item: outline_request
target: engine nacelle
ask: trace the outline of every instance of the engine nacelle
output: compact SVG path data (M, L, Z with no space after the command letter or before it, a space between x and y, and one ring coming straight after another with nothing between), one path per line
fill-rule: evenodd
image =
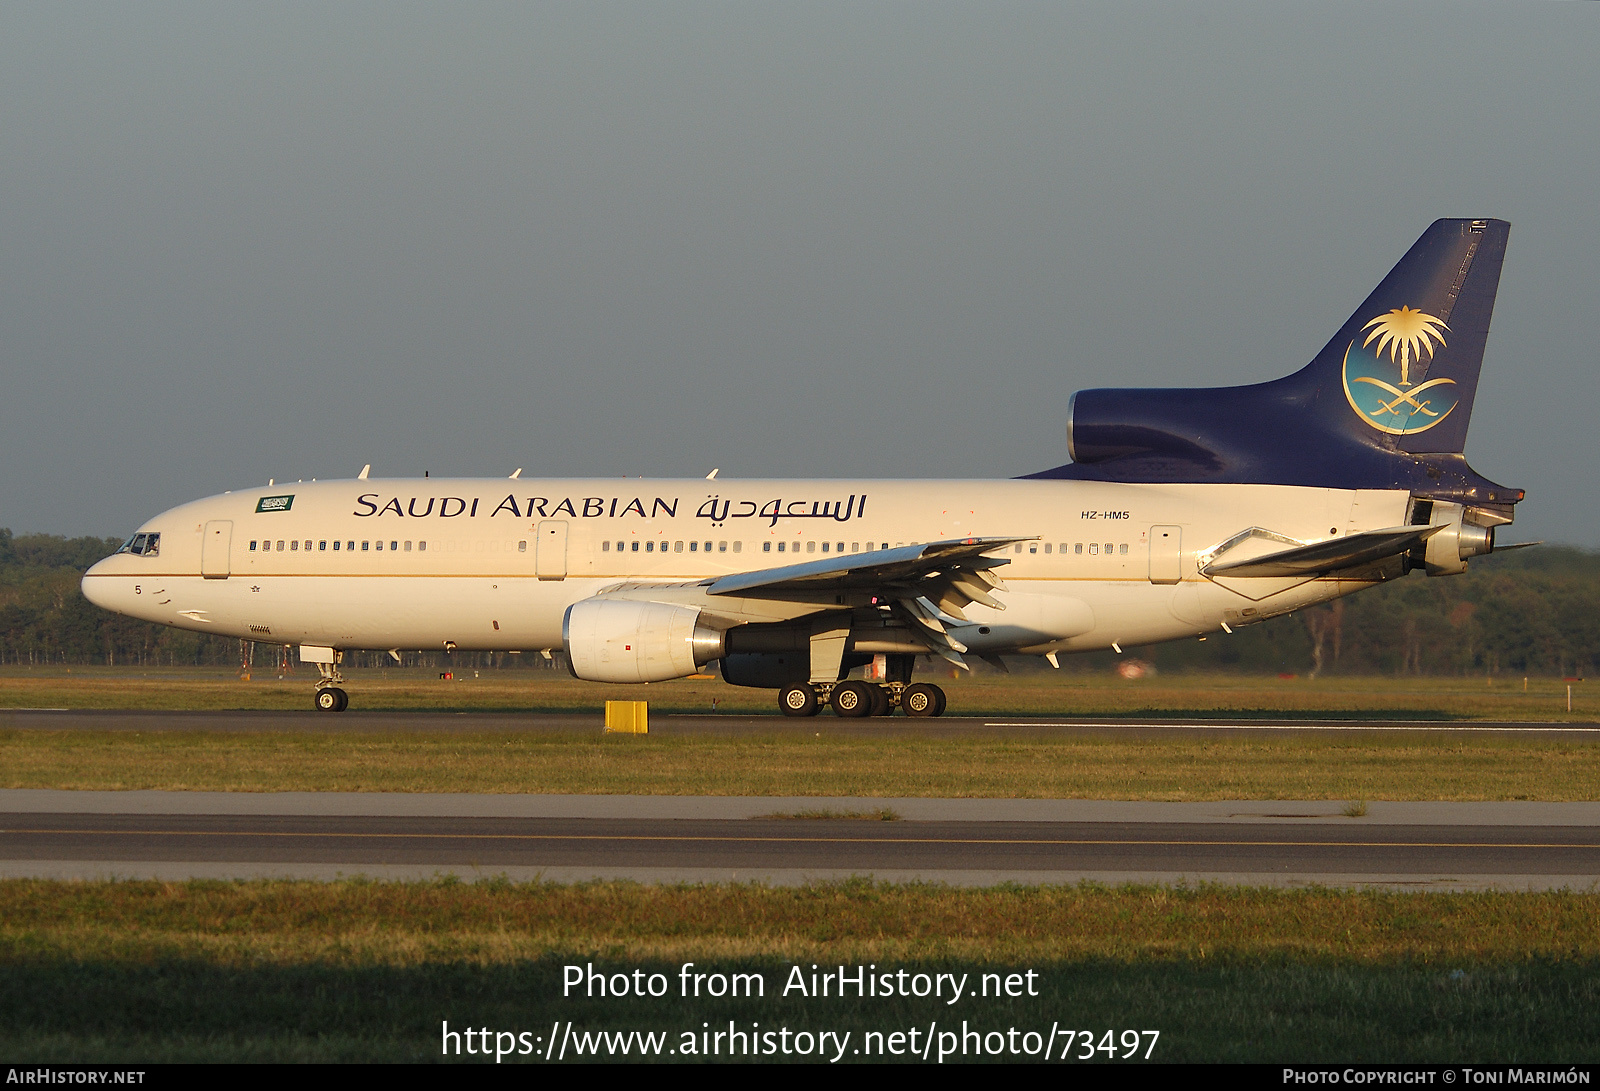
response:
M1435 501L1432 508L1431 517L1433 523L1445 527L1426 539L1425 568L1429 576L1456 574L1466 571L1469 558L1490 553L1494 550L1494 529L1464 522L1464 508L1460 505Z
M617 683L635 683L671 680L693 674L699 666L723 656L723 633L698 624L699 608L653 602L598 598L585 599L569 607L563 620L563 637L571 673L580 679Z

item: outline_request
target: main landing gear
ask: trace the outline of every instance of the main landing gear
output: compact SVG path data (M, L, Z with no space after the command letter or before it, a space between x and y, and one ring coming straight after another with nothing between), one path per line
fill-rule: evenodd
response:
M905 684L897 681L881 684L853 680L839 683L801 683L784 686L779 692L779 709L785 716L806 717L817 715L823 704L830 704L838 716L848 718L891 715L897 706L909 716L918 717L939 716L946 710L946 698L940 687L926 683Z
M314 697L314 706L317 710L327 712L344 712L350 702L347 694L342 687L344 680L338 666L344 653L335 651L335 662L317 664L321 676L318 682Z

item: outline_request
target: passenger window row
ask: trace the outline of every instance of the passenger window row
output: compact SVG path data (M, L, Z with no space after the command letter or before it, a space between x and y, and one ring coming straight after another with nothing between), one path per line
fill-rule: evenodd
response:
M250 552L297 552L303 549L306 553L314 550L313 540L292 540L279 540L275 543L271 540L251 540L248 547ZM341 551L357 551L357 541L320 540L315 543L316 551ZM387 547L390 552L413 551L413 541L390 540ZM385 541L365 540L358 543L361 551L385 551ZM428 542L419 541L414 544L417 551L426 551Z
M726 553L730 551L730 543L726 541L692 541L658 542L651 540L636 540L630 541L618 541L614 544L608 540L601 543L602 552L609 552L614 548L617 553L625 552L668 553L670 544L672 553L682 553L686 550L691 553L703 552L712 553L714 545L717 553ZM742 553L742 542L731 542L731 552Z
M1130 546L1126 543L1109 543L1102 543L1081 543L1070 543L1071 551L1074 555L1083 555L1086 551L1090 555L1128 555ZM1037 543L1029 543L1026 548L1026 553L1035 554L1042 552L1048 556L1057 548L1060 554L1065 555L1069 552L1069 543L1045 543L1041 546ZM1013 552L1021 555L1024 551L1023 544L1016 544Z
M826 554L831 552L846 553L846 542L833 543L824 541L820 543L820 552ZM799 541L788 543L779 540L776 544L776 552L801 552L802 545ZM815 553L819 551L819 543L815 541L806 541L804 552ZM889 543L885 542L878 546L871 542L867 542L864 547L868 552L878 548L889 549ZM848 553L857 553L863 550L860 542L851 542L848 549ZM768 541L762 544L763 552L773 552L774 542Z

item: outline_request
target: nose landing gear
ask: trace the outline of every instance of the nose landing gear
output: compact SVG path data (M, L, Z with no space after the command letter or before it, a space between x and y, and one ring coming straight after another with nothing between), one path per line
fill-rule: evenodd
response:
M343 656L343 651L334 651L332 662L317 662L320 675L314 697L314 706L317 710L327 712L342 712L347 709L349 702L348 695L342 687L344 680L339 669Z
M348 695L342 688L327 686L317 690L315 696L315 706L319 711L342 712L348 707Z

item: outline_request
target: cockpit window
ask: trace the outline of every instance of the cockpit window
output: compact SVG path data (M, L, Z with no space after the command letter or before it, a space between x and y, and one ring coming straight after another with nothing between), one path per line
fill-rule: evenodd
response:
M131 537L117 552L143 556L157 556L159 552L160 533L139 533Z

